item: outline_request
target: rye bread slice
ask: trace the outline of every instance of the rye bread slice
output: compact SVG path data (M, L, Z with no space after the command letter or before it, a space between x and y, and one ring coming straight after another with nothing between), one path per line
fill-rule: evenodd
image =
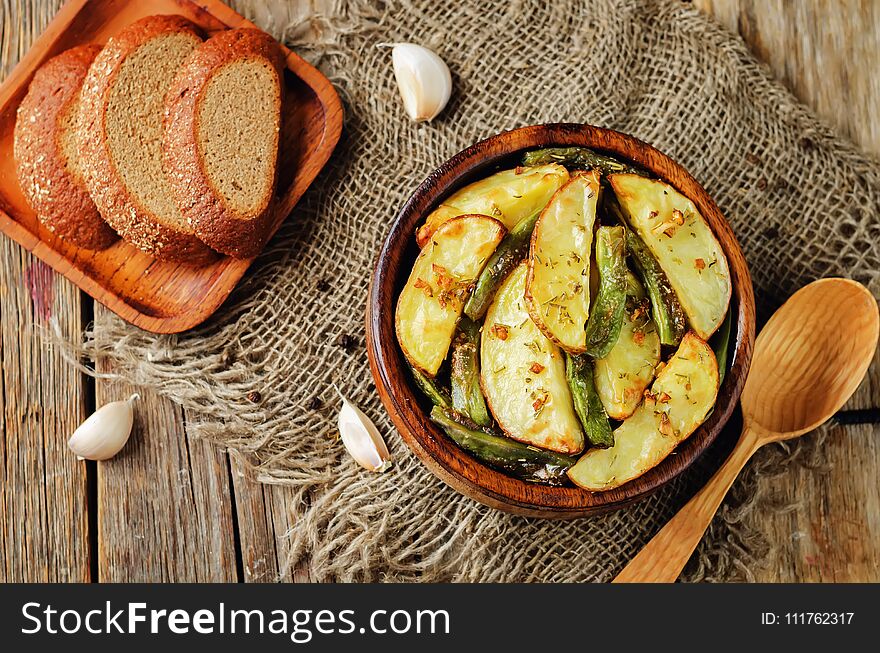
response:
M14 132L14 155L18 180L28 202L42 224L51 232L80 247L95 250L105 249L117 240L118 236L102 218L88 193L78 162L75 133L80 99L80 91L91 63L102 48L98 45L82 45L68 50L48 60L36 72L25 97L18 108Z
M163 146L165 166L178 208L189 221L198 237L214 249L234 257L245 258L259 254L270 235L275 219L275 198L283 93L284 56L277 43L268 35L257 29L234 29L218 33L199 47L181 68L167 96Z
M80 157L89 191L102 216L125 239L144 251L160 258L198 264L210 260L215 255L197 236L172 199L172 193L162 166L162 126L165 94L179 67L202 42L202 34L197 26L180 16L151 16L133 23L110 40L91 66L83 90L78 132Z

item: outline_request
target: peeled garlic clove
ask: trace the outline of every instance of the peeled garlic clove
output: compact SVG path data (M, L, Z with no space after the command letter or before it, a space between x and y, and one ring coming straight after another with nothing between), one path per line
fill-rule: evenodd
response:
M341 439L346 449L355 461L367 470L375 472L384 472L392 466L391 457L383 438L374 424L364 413L345 398L336 388L343 403L338 416L338 426Z
M393 68L405 109L411 119L418 122L429 121L436 117L446 105L451 95L452 83L450 71L445 62L431 50L412 43L401 43L394 45L392 52Z
M133 401L139 399L139 395L133 394L128 400L111 402L103 406L86 419L76 430L67 443L69 448L77 455L78 459L99 460L106 460L116 455L124 446L129 438L133 423Z

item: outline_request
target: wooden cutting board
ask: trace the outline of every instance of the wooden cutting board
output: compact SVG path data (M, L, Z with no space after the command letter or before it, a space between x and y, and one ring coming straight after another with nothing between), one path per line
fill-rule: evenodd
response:
M196 267L156 259L121 241L101 253L79 248L58 238L41 226L27 204L17 181L13 153L13 133L17 107L24 97L33 74L43 62L70 47L86 43L102 43L129 24L145 16L155 14L179 14L193 21L209 33L228 28L255 26L218 0L154 0L146 3L135 0L69 0L0 88L0 230L124 319L148 331L173 334L198 325L216 311L248 269L253 260L222 257L210 265ZM326 163L339 138L342 125L342 107L338 95L326 77L299 56L284 48L287 57L286 86L278 186L279 218L272 231L275 232Z

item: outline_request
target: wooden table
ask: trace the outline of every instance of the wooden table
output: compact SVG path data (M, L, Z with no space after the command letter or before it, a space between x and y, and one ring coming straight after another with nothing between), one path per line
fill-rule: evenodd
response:
M127 396L133 389L115 379L93 379L81 373L39 340L38 333L54 317L65 336L77 339L96 313L105 310L8 239L0 237L0 358L2 365L0 479L0 581L306 581L306 573L286 567L286 533L294 527L287 507L290 494L284 487L262 485L248 478L238 458L188 435L188 414L172 402L144 390L132 439L122 455L106 463L77 462L66 448L66 438L97 405ZM880 128L875 115L880 107L880 0L847 0L843 2L763 0L697 0L695 4L744 36L754 52L806 103L865 149L880 154ZM820 472L796 464L773 483L773 494L788 511L763 515L754 524L774 546L766 569L753 570L760 581L879 581L880 574L880 428L858 427L831 431L822 453L832 470ZM18 57L36 36L21 29L28 21L12 13L7 3L0 5L3 47L18 48ZM880 403L880 374L874 372L850 405L862 406ZM32 2L43 26L51 19L50 2ZM283 10L295 15L312 10L310 0L299 0ZM113 373L107 361L98 361L99 372Z

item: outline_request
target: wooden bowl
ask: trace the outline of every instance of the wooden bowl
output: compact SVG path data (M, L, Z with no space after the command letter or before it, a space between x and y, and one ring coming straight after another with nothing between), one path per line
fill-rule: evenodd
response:
M416 190L396 218L380 252L371 285L367 311L367 349L372 372L381 399L405 441L431 471L457 490L491 507L526 516L553 518L572 518L594 515L613 510L643 499L687 468L716 438L736 407L748 370L754 341L755 315L753 289L746 262L731 228L712 199L687 171L663 153L633 137L607 129L581 124L549 124L522 128L496 135L465 149L437 168ZM616 489L596 493L573 487L552 487L524 482L481 464L458 447L429 420L430 404L413 385L395 337L394 316L396 302L418 252L413 233L428 213L456 189L506 167L514 167L524 151L547 146L585 146L637 164L671 184L695 203L719 239L729 262L733 288L730 310L734 312L728 368L714 410L706 422L667 458L644 475Z

